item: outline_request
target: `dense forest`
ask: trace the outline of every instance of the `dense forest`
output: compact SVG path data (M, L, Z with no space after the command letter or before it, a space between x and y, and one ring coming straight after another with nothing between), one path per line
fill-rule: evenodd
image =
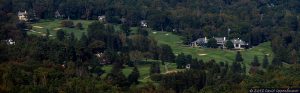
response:
M223 93L247 93L249 88L300 88L300 46L299 22L300 6L300 1L296 0L120 0L4 0L0 0L0 78L0 93L125 93ZM263 60L261 63L256 55L254 56L250 66L246 66L240 51L236 51L234 62L217 62L213 59L207 62L182 53L175 56L170 45L158 44L156 40L151 37L147 28L139 27L140 22L144 20L148 22L150 28L159 31L167 31L182 36L184 41L183 44L188 44L200 37L228 36L230 38L241 38L250 43L251 46L256 46L264 42L271 42L271 46L274 56L272 60L268 60L268 55L262 56ZM56 31L56 38L52 38L47 34L43 36L28 34L27 31L32 28L30 24L45 19L57 19L54 14L58 12L62 15L61 20L65 20L62 25L74 24L66 19L98 20L98 16L106 16L107 22L94 21L86 28L82 28L80 23L75 25L77 29L84 29L88 32L78 38L74 36L74 33L66 33L62 30ZM137 66L140 62L148 59L158 61L152 63L150 69L150 76L151 82L141 83L139 80L140 76L140 72ZM177 69L183 69L175 73L161 73L160 67L167 63L176 63ZM28 11L28 15L30 22L19 21L17 17L18 11L24 11ZM125 67L125 65L133 68L129 76L125 76L122 71ZM111 72L105 72L102 67L106 65L112 65ZM121 25L121 31L116 31L114 27L116 24ZM138 27L136 32L131 32L130 27ZM191 67L184 71L188 63ZM9 40L16 41L12 45Z
M55 13L58 12L65 18L78 19L85 19L89 20L96 19L100 16L105 15L109 23L124 23L131 26L137 26L141 20L146 20L151 28L162 31L173 31L186 37L185 39L186 43L190 42L196 39L200 36L206 36L210 37L217 36L227 36L229 32L231 38L243 37L243 39L251 43L253 46L271 39L271 33L281 31L298 31L299 20L297 16L300 12L297 0L212 0L208 1L204 0L133 0L125 0L121 1L115 0L11 0L3 3L5 4L4 8L14 13L27 10L32 18L48 19L55 18ZM229 28L232 31L227 32Z

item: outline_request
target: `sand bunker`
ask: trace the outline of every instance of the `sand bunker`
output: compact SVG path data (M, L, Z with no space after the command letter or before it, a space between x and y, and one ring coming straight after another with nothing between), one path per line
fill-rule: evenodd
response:
M61 28L56 28L53 30L57 31L63 29Z
M206 54L197 54L200 56L204 56L208 54Z
M34 28L38 28L41 29L45 27L37 26L33 26Z

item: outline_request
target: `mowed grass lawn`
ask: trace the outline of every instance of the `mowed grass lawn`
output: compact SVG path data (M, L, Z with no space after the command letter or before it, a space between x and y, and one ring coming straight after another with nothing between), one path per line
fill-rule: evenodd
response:
M208 61L212 59L216 60L218 62L222 62L220 61L227 62L232 62L235 60L235 56L237 51L233 50L227 50L206 48L190 47L182 44L183 41L180 36L173 34L169 32L156 32L152 31L151 33L150 31L150 36L154 37L158 42L160 44L166 44L170 45L176 55L182 53L192 55L194 59L195 58L201 59L205 61ZM269 56L269 61L271 61L273 54L270 46L270 42L265 42L267 43L263 43L250 49L244 50L240 50L245 62L249 66L253 59L255 55L257 55L260 61L261 62L262 62L264 55L268 54Z
M61 27L61 21L64 21L62 20L42 20L36 23L31 24L32 26L32 30L27 33L32 34L41 35L46 34L46 31L49 30L51 36L54 37L56 36L56 33L58 29L61 29L67 33L69 33L73 32L76 37L81 37L82 33L86 33L86 29L87 29L89 24L93 22L94 21L88 20L70 20L73 21L74 25L76 25L78 23L82 23L82 25L84 29L81 30L76 28L69 28Z
M46 31L49 30L50 34L51 37L55 37L56 35L57 30L60 29L61 29L67 33L69 33L73 32L75 36L75 37L79 38L81 37L83 33L87 33L87 29L90 23L98 21L96 20L69 20L72 21L74 24L75 27L77 23L82 23L82 25L84 29L81 29L81 30L74 27L75 28L71 28L61 27L61 22L65 20L42 20L36 23L31 24L32 26L32 30L27 33L32 34L41 35L46 34ZM114 24L115 31L120 31L120 25L116 25ZM137 28L131 28L134 30Z
M150 81L150 76L149 78L150 72L150 67L153 62L157 62L160 63L160 61L156 60L151 60L149 61L145 61L141 63L138 63L137 66L140 73L140 76L139 81L144 82ZM165 73L167 72L166 68L167 66L168 71L177 71L178 69L176 68L176 64L174 63L165 63L167 64L166 67L162 65L160 65L160 67L161 73ZM122 70L125 76L128 77L131 72L132 72L133 68L134 67L128 67L127 65L123 65L125 66ZM100 77L103 77L104 78L110 71L111 73L112 65L106 65L105 67L104 65L102 69L106 72Z

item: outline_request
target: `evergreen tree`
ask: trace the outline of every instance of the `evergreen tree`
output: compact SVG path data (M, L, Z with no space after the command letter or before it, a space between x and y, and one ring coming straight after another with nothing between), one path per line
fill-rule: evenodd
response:
M74 27L74 25L73 21L67 20L63 20L65 21L61 21L61 27L65 27L72 28Z
M50 32L48 28L46 31L46 38L48 39L50 35Z
M7 61L9 57L9 52L7 47L6 44L1 42L0 45L0 63Z
M137 67L134 67L134 68L128 77L128 80L130 84L138 84L139 83L138 78L139 80L140 75L139 71Z
M138 28L137 32L138 30L138 34L145 36L145 37L148 36L149 33L148 32L145 28Z
M122 31L123 30L127 37L128 36L129 36L131 32L129 24L125 24L127 23L121 25L121 27Z
M82 35L79 42L81 47L87 47L89 42L88 39L88 38L85 33L82 33Z
M262 66L263 68L267 68L269 64L268 56L266 55L265 54L263 61L263 65Z
M254 58L251 64L253 66L257 66L255 67L260 66L260 64L257 56L254 56Z
M235 60L237 62L243 62L243 59L241 54L239 50L236 55Z
M119 87L128 87L128 84L126 76L122 73L122 71L115 73L108 73L106 77L106 80L113 85L115 85Z
M210 39L209 39L207 43L207 47L212 48L218 48L217 41L216 39L212 38Z
M74 62L78 61L77 60L77 55L75 46L69 46L68 49L68 53L67 53L70 61L71 60Z
M157 74L161 73L160 69L160 65L157 63L152 63L150 67L150 75L155 74Z
M100 40L104 40L105 34L106 36L105 29L105 25L103 23L99 22L94 22L92 23L88 26L87 33L88 38L91 38Z
M123 71L121 70L125 67L123 67L123 62L120 56L121 55L118 55L114 58L113 63L114 61L113 66L111 70L111 73L118 73Z
M239 62L233 62L231 68L232 72L235 73L239 73L244 72L242 70L241 63Z
M220 62L221 69L220 67L221 73L221 77L225 77L229 69L228 66L228 62Z
M160 51L160 55L159 55L162 62L162 65L164 65L164 62L173 62L175 58L175 55L174 55L172 50L170 46L165 44L163 44L162 46L161 44Z
M113 64L113 66L110 73L108 73L108 75L106 77L107 81L113 84L114 85L116 85L120 87L126 87L128 84L127 79L123 72L122 73L123 64L120 59L118 56Z
M143 59L143 55L142 52L138 51L130 51L129 56L130 60L134 63L132 64L136 64L139 62L137 61L141 61Z
M84 29L82 25L82 23L78 22L80 23L77 23L75 27L78 29L82 30L83 29Z
M193 59L191 62L190 66L192 66L190 68L192 69L203 70L205 66L204 65L204 64L203 60L201 60Z
M275 55L272 61L272 66L278 66L276 67L280 66L278 67L282 66L282 61L278 58L281 58L277 56L279 55Z
M186 55L185 58L186 62L183 64L185 65L189 63L191 63L192 59L193 59L191 55Z
M77 40L73 32L71 32L69 39L69 44L71 45L75 45L75 44Z
M183 69L185 67L186 63L185 57L184 53L182 53L177 56L175 61L178 69Z
M226 48L229 49L233 49L234 47L234 45L232 41L228 40L225 45L226 45Z
M258 57L256 56L254 56L254 58L252 62L251 63L251 67L249 71L250 73L255 74L259 69L260 64L258 60Z
M90 43L88 47L92 50L93 53L99 53L104 51L105 47L105 43L104 42L99 40L95 40L94 42Z
M62 30L58 30L56 33L57 38L59 41L63 41L65 38L65 32Z
M246 69L247 69L245 64L243 64L243 71L241 72L246 73Z
M13 1L7 0L0 0L0 40L5 40L11 38L16 39L23 36L21 35L23 34L25 33L23 33L19 30L18 29L16 26L17 21L16 16L12 13L11 12L13 5L11 5L11 2Z
M95 66L92 70L92 72L98 74L96 75L100 76L106 72L101 68L103 67L99 66Z

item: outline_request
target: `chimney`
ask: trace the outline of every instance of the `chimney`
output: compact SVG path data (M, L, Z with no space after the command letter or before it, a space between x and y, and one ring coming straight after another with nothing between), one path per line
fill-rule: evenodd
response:
M226 41L226 37L224 37L224 41Z
M207 37L204 38L205 43L207 43Z

